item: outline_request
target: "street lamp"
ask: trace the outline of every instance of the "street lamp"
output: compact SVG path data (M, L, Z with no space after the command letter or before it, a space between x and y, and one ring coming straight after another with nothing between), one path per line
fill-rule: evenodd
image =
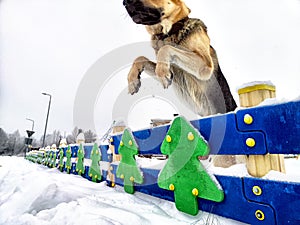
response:
M50 108L51 102L51 97L53 97L49 94L47 93L43 93L41 94L46 95L50 97L49 100L48 110L46 120L45 128L44 132L43 141L42 147L45 147L45 141L47 126L48 120Z
M34 120L27 118L25 119L28 120L32 122L32 132L34 129Z

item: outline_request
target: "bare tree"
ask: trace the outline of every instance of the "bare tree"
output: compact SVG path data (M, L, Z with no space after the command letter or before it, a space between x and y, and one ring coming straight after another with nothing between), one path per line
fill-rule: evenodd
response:
M8 136L5 131L1 128L0 129L0 155L3 154L7 154L8 149L9 151L8 140Z
M9 150L10 150L12 155L16 155L20 153L24 146L24 137L21 137L19 130L17 130L13 133L8 135L8 142Z
M68 135L67 138L67 143L72 144L76 143L76 139L78 135L78 134L83 132L83 130L78 128L79 127L75 127L72 132L72 134Z
M45 140L45 146L50 146L54 144L57 146L59 146L60 141L62 138L61 132L58 130L54 130L52 134L47 134ZM41 136L40 141L41 144L43 141L43 136Z
M94 143L96 141L97 137L97 136L93 131L89 130L85 132L84 131L85 142L88 143Z
M52 137L53 141L52 139L52 144L56 144L56 146L59 146L60 141L62 138L61 132L58 130L54 130L53 135L52 133Z

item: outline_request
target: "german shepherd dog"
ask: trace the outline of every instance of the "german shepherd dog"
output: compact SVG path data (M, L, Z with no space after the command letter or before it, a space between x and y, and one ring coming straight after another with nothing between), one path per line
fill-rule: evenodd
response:
M145 57L141 56L134 61L132 66L128 75L128 89L130 94L137 93L141 85L140 76L143 71L152 76L160 80L164 88L168 88L172 83L177 93L184 98L193 111L202 116L206 116L219 113L226 113L234 110L237 106L231 93L227 82L220 68L215 50L210 45L210 40L207 33L207 28L201 20L188 17L191 11L182 0L124 0L123 3L129 15L135 23L144 25L151 36L151 42L156 54L156 63L151 61Z

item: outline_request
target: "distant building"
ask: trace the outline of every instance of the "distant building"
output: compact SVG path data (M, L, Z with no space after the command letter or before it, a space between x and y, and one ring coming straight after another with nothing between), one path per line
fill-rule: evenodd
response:
M81 144L85 143L85 140L84 133L79 133L76 139L76 143L79 144L80 144L83 143Z
M172 120L168 119L151 119L151 126L154 127L165 125L170 123Z
M116 133L124 131L125 127L126 129L126 125L124 121L120 120L120 121L115 122L112 127L113 129L113 131L111 132Z

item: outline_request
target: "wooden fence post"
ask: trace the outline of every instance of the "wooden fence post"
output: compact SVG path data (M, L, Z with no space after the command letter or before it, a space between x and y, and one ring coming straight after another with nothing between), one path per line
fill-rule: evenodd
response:
M267 174L271 170L273 170L285 173L284 156L277 154L268 154L264 155L246 155L246 163L247 169L249 174L255 177L261 177ZM240 88L238 91L240 102L240 107L251 107L255 106L259 104L263 101L268 98L276 98L276 89L274 85L268 82L264 83L258 82L260 83L250 83L243 86L245 87Z
M114 134L117 133L122 132L124 131L126 126L123 123L121 124L121 123L114 126L113 127L112 133ZM113 157L113 161L112 159L113 163L115 161L120 161L121 159L121 155L115 153L115 147L112 145L110 145L110 150L112 151Z
M113 170L113 166L112 168L111 163L113 162L120 161L121 159L121 155L115 153L115 146L111 144L109 144L109 150L111 151L112 155L112 162L109 163L108 170L108 175L107 173L108 179L109 180L110 180L112 188L113 187L115 186L115 176L112 171ZM113 134L124 131L126 126L124 126L126 125L122 122L119 123L114 125L112 131ZM109 141L112 142L112 139Z

